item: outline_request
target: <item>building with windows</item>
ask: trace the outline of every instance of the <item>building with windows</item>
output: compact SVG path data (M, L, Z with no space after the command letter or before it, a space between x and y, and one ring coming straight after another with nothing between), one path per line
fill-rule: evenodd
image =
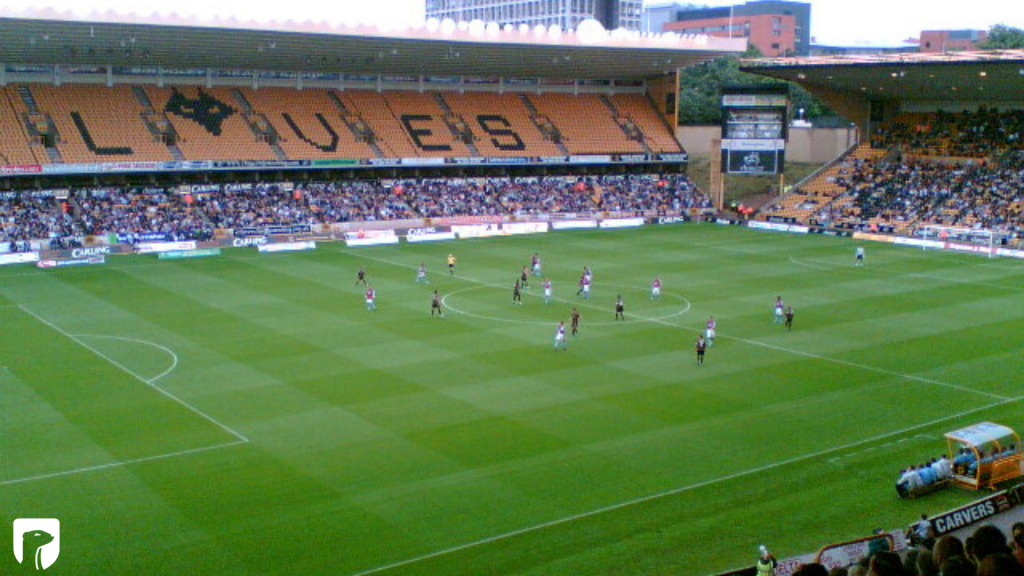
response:
M977 50L979 45L987 36L987 32L983 30L926 30L921 32L919 43L919 51L926 53L941 53L953 51Z
M744 37L765 56L808 55L810 50L810 27L811 7L810 3L775 0L761 0L733 6L711 8L686 5L655 6L648 9L649 15L647 19L653 26L661 22L661 27L650 31L670 31L685 34L703 34L719 37Z
M426 18L451 19L458 21L481 20L485 22L496 22L502 25L556 25L566 30L575 30L585 19L596 19L608 30L623 28L630 30L640 30L643 0L426 0Z

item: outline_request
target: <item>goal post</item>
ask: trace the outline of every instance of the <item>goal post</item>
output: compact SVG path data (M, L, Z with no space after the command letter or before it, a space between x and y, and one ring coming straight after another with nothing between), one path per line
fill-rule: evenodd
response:
M925 225L918 229L918 233L926 242L922 244L922 249L926 250L931 247L952 248L962 251L988 254L989 259L995 256L998 246L1005 234L988 229L956 227L937 225ZM976 247L974 250L969 247Z

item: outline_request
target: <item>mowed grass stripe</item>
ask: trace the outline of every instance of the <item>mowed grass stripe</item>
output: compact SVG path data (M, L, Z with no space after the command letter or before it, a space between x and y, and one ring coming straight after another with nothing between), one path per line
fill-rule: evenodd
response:
M981 259L870 246L865 270L810 269L789 262L790 256L852 265L853 241L765 234L722 227L688 225L624 231L588 231L427 245L350 250L331 244L311 253L257 256L250 250L228 251L222 259L156 263L147 258L117 259L109 267L34 276L5 284L0 294L32 306L53 302L60 325L83 332L92 323L114 332L170 345L183 359L166 384L253 437L245 449L100 473L75 490L55 479L50 516L78 516L76 531L110 535L108 525L127 526L146 532L111 559L94 550L83 555L87 572L354 573L686 485L700 488L395 568L393 574L703 574L749 562L749 542L767 542L783 554L816 548L822 542L821 522L837 537L860 535L866 525L896 526L919 513L891 500L892 471L942 447L923 438L898 444L899 435L814 457L818 452L988 404L985 397L727 338L719 339L702 368L693 366L692 342L708 313L720 318L720 332L810 354L856 358L863 352L894 363L912 355L919 375L1010 395L1019 379L1012 316L1002 323L993 311L1006 306L1007 291L950 285L948 307L937 294L945 285L898 272L1014 275ZM550 351L554 326L503 324L450 314L443 320L429 319L429 293L455 291L468 284L443 272L447 252L458 255L460 272L501 286L462 297L472 311L547 322L573 303L548 312L531 295L520 310L505 305L520 267L537 251L563 297L584 263L595 268L595 309L584 309L584 332L564 354ZM596 326L619 289L627 292L627 312L653 315L662 308L639 300L655 274L693 301L693 310L670 326L654 323ZM915 431L931 435L984 418L1012 420L1024 416L1019 406L1005 405ZM768 322L768 310L777 289L798 308L797 329L788 334ZM363 311L362 287L351 286L361 262L380 293L379 312ZM913 328L894 334L850 311L875 296L887 305L875 322L883 328L913 321ZM102 509L79 503L82 491L99 500L109 487L143 504ZM1008 344L967 351L936 334L977 337L976 328ZM432 286L414 285L414 270L364 262L362 254L430 268ZM694 546L692 541L724 525L734 528L713 544ZM953 491L936 496L937 505L961 503L972 495ZM918 296L917 310L900 310L898 293ZM746 476L743 472L790 459L791 463ZM0 507L14 511L19 503L0 493ZM146 514L151 528L145 531L134 514Z
M18 336L0 338L0 362L23 389L22 394L30 394L44 403L37 409L22 407L33 411L5 421L3 440L7 453L4 480L52 473L208 446L233 440L230 436L178 404L163 396L93 352L18 308L4 308L0 312L7 334ZM36 458L23 457L35 452ZM53 457L39 457L52 452Z

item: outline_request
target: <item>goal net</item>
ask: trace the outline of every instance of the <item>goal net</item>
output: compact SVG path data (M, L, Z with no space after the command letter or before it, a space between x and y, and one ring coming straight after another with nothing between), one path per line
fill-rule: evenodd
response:
M927 225L918 229L918 235L927 242L923 243L923 249L933 248L950 249L959 251L986 254L991 258L995 255L1005 236L1005 233L986 229L954 227L935 225Z

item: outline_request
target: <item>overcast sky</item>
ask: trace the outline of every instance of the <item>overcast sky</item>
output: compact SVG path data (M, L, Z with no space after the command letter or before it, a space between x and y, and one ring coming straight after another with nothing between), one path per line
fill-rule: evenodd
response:
M917 36L922 29L987 29L998 22L1024 28L1024 0L810 0L812 7L812 35L818 44L843 45L874 45L899 46L904 39ZM241 20L326 20L333 23L374 24L385 26L404 26L423 23L425 0L291 0L280 2L241 0L176 0L170 5L164 4L159 6L130 0L3 0L3 6L12 9L52 7L62 10L70 10L84 17L91 11L137 12L146 17L155 11L166 12L174 11L182 15L195 15L201 18L235 17ZM727 6L736 2L725 0L705 0L698 3L716 6ZM648 4L665 2L665 0L645 0Z

